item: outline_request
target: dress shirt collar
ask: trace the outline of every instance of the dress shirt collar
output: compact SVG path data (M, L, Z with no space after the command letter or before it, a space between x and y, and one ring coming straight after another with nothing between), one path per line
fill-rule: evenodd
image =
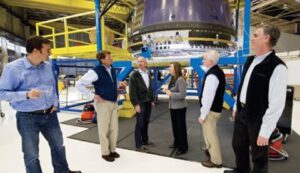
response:
M23 59L24 64L26 69L35 68L40 68L44 66L45 62L41 62L41 64L37 65L37 66L32 64L29 60L27 56L26 55Z
M141 73L148 74L148 70L146 68L146 71L144 71L140 69L138 69L139 73L143 74Z
M112 67L110 66L106 66L102 64L103 67L107 70L111 70Z
M254 61L262 61L271 53L273 52L271 51L270 51L265 54L257 56L255 56Z

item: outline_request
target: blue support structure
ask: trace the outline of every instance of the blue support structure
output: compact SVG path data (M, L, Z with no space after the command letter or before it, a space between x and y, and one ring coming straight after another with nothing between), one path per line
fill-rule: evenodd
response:
M118 68L116 69L121 69L117 74L117 81L121 81L125 80L125 79L129 74L132 70L133 69L132 66L132 62L130 61L116 61L118 62L113 62L113 67Z
M190 65L198 74L198 84L197 93L198 97L200 95L202 91L201 92L202 86L202 80L205 74L205 73L201 67L202 63L202 58L192 58L190 61Z
M55 59L51 59L50 64L51 62L53 74L55 81L55 86L54 88L56 89L56 93L58 97L59 100L58 85L58 81L59 69L57 65L57 60ZM59 110L59 106L60 106L58 103L58 112Z
M158 77L159 69L155 68L151 70L153 70L153 77L152 82L153 80L152 85L152 89L155 96L157 95L157 90L159 90L160 86L159 87L159 82Z
M152 89L155 96L157 96L159 94L166 94L164 93L160 90L162 86L163 85L168 84L171 76L169 73L168 75L163 78L165 79L159 80L158 78L159 70L167 68L165 67L154 67L150 69L153 70Z
M191 70L191 88L194 88L194 74L195 74L194 70Z
M244 15L244 22L243 39L243 55L248 55L250 52L250 32L251 16L251 0L245 0Z
M96 26L96 30L97 46L97 52L101 51L102 49L101 33L101 16L100 18L101 11L100 0L95 0L95 10Z
M241 74L243 66L239 65L236 67L234 67L234 81L233 90L233 94L236 95L237 93L238 88L241 80Z
M169 73L168 75L164 77L164 79L160 81L158 80L153 80L153 87L154 95L162 94L166 94L165 93L161 91L162 84L163 85L165 85L169 84L169 83L171 79L171 75Z

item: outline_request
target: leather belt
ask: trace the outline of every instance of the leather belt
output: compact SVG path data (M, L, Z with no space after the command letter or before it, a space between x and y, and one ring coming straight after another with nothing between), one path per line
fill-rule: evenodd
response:
M49 114L51 111L53 107L52 105L51 107L43 110L38 110L30 112L24 112L22 113L35 114Z

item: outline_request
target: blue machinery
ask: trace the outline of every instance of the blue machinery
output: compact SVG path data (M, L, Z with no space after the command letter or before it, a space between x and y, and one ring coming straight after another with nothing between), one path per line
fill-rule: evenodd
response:
M238 86L240 82L240 78L241 74L242 66L245 63L247 55L249 54L249 44L250 22L251 0L245 0L244 14L243 47L242 49L237 51L234 56L225 57L221 57L219 61L219 65L224 65L235 64L234 71L234 85L232 90L231 90L233 94L236 94ZM119 69L117 74L118 76L117 80L120 81L125 79L132 70L132 63L129 61L119 61L113 63L113 66ZM102 50L101 31L101 23L100 18L101 20L100 0L95 0L96 25L97 31L96 33L97 37L97 51ZM190 66L198 73L198 96L200 92L199 88L201 88L202 83L201 83L205 73L200 67L202 64L202 59L198 57L190 59ZM169 76L165 77L163 80L159 81L157 77L158 77L158 69L154 67L154 82L153 89L155 94L158 94L161 86L165 83ZM52 62L55 78L58 79L59 67L65 65L63 64L71 62L69 61L57 61L55 58ZM70 105L64 106L59 109L62 110L79 112L82 110L74 109L74 107L82 105L92 101ZM231 109L235 101L233 97L228 93L224 93L224 100L229 106ZM98 63L97 60L90 60L96 63ZM192 95L196 95L195 93L189 94Z

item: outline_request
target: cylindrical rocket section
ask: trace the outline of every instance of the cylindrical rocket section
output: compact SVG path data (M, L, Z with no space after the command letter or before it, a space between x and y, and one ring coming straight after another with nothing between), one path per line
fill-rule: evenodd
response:
M234 39L236 34L233 29L231 13L229 7L228 0L141 0L137 3L133 21L133 22L129 40L129 47L132 52L137 52L143 47L148 47L152 51L154 56L190 55L197 54L208 49L215 49L222 53L230 52L235 46Z

